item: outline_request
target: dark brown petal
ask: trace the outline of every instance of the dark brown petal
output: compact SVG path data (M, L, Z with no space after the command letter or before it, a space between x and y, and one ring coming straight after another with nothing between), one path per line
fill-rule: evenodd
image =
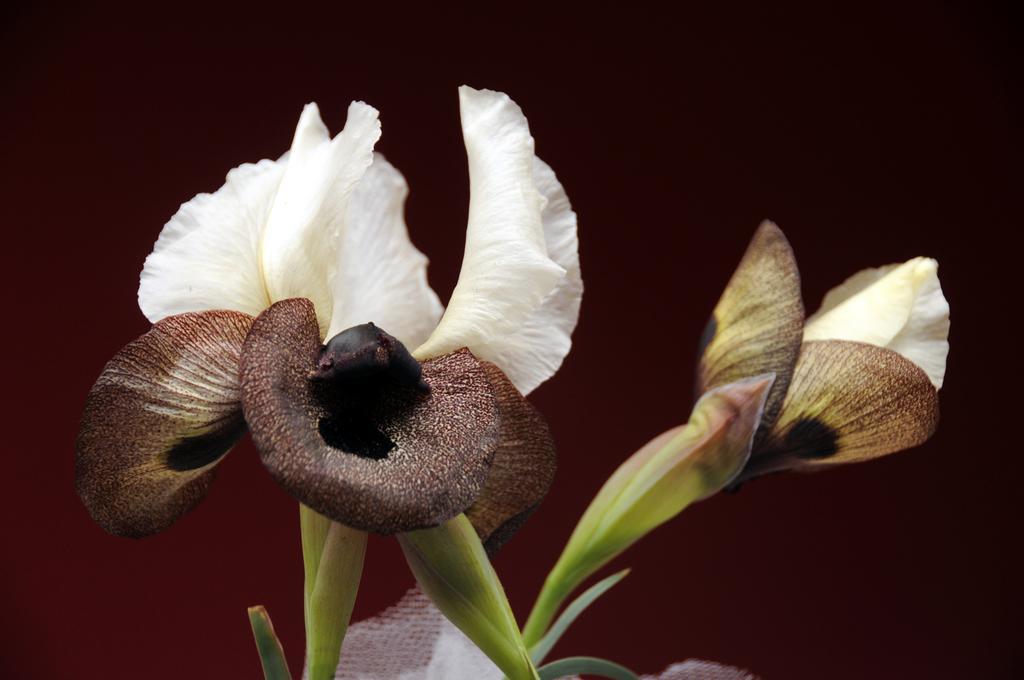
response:
M239 354L253 317L234 311L208 311L171 316L156 323L151 330L122 349L106 366L88 395L76 446L76 489L92 517L111 534L139 537L162 531L197 504L206 494L214 476L213 468L244 432L238 380Z
M797 265L791 248L781 230L774 224L766 221L759 227L715 308L702 337L698 370L698 396L712 388L762 374L775 373L775 380L766 404L758 439L762 438L778 416L801 345L804 316Z
M760 448L755 452L743 475L743 479L780 469L816 470L833 465L863 461L919 445L933 434L938 424L939 410L937 391L921 368L897 353L881 347L857 342L829 340L804 343L779 420Z
M257 318L246 341L241 364L243 407L255 442L266 467L283 488L307 506L340 523L361 530L389 534L435 526L468 509L483 488L490 463L499 442L499 411L487 371L468 350L460 350L422 363L422 378L430 389L394 386L350 412L325 399L310 379L321 345L313 304L303 298L277 302Z
M519 529L547 493L554 478L556 467L556 452L547 424L538 411L527 401L499 368L490 362L481 362L487 373L497 399L501 421L500 440L483 490L466 513L488 551L491 555Z

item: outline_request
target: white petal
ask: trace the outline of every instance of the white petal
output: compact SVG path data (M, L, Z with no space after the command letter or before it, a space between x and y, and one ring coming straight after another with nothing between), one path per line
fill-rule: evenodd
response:
M352 194L339 245L337 272L333 282L333 311L328 338L349 327L372 321L412 349L422 343L436 326L444 309L426 278L427 258L410 242L403 214L408 188L402 175L378 153Z
M512 333L498 337L491 343L492 361L500 367L507 367L506 373L523 395L527 394L552 376L558 370L571 347L571 335L577 324L583 289L578 252L577 221L566 194L551 168L539 158L534 158L534 182L546 201L541 213L548 256L566 272L539 307Z
M413 588L397 603L373 618L355 623L348 630L344 640L336 680L497 680L503 676L496 666L463 634L451 624L418 588Z
M918 257L899 265L892 265L860 271L826 294L820 310L806 320L804 340L818 340L833 339L858 341L889 348L909 359L925 371L936 388L941 388L949 346L947 341L950 325L948 304L943 295L937 273L938 264L934 259Z
M182 206L163 228L152 252L146 260L140 279L139 304L145 316L154 323L165 317L186 312L225 309L256 315L270 303L262 281L259 246L264 225L284 170L284 161L263 160L256 164L245 164L229 172L225 184L213 194L200 194Z
M322 333L328 330L334 305L332 284L338 261L338 250L352 192L373 160L373 147L380 135L380 126L376 110L361 102L352 102L344 130L331 141L314 103L305 107L296 130L283 177L268 218L262 246L262 262L264 278L271 302L293 297L304 297L313 301Z
M554 371L568 347L564 343L548 352L536 352L535 329L526 326L568 273L549 253L544 221L545 200L535 178L534 146L525 116L514 102L502 93L461 87L460 96L463 132L468 156L471 194L465 252L459 280L439 327L415 354L422 359L466 347L479 357L496 363L521 391L528 391ZM557 241L568 249L574 245L564 229L570 221L567 201L563 210L552 207L552 230L556 222L563 228ZM557 293L550 313L575 316L575 306ZM551 335L557 338L563 331L555 329ZM550 182L545 188L549 191L556 193ZM527 338L518 337L526 328ZM575 324L574 318L561 326Z

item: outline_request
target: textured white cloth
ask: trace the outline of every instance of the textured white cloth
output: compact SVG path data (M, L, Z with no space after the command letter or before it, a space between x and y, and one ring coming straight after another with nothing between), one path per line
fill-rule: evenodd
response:
M418 588L413 588L397 603L376 616L353 624L349 629L344 642L336 680L501 680L503 674L470 640L451 624ZM742 670L700 660L690 660L671 665L658 675L645 675L642 680L757 680L756 676Z

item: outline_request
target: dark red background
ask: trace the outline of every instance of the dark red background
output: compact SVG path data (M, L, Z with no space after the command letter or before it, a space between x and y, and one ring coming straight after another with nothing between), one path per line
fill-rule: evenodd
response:
M414 241L432 258L430 281L445 299L456 281L463 243L468 188L455 89L462 82L509 92L528 114L540 154L557 170L578 212L586 294L574 349L559 375L534 394L560 445L560 476L540 513L496 559L514 607L522 617L586 502L621 459L651 436L685 419L691 401L692 357L704 321L757 223L768 216L782 225L798 254L809 308L833 285L857 269L923 254L937 257L953 320L942 426L927 446L880 461L815 476L775 476L693 507L619 560L635 572L582 620L556 652L602 654L647 672L694 655L745 666L769 678L1007 678L1024 672L1021 644L1019 415L1019 293L1007 281L1020 275L998 259L1015 253L1010 225L1020 226L1019 149L1012 126L1019 111L1008 15L980 5L911 2L832 9L727 6L668 15L631 3L563 9L517 4L410 11L396 4L336 8L328 15L299 4L215 12L212 6L143 14L127 9L55 11L7 4L2 39L4 378L0 676L14 678L259 677L244 607L267 604L296 669L302 654L301 577L296 506L263 471L248 440L230 455L208 501L164 535L138 542L110 537L92 524L72 491L73 444L83 397L108 357L148 327L135 302L138 273L164 221L196 192L216 190L229 167L285 151L302 105L315 99L335 132L351 99L363 99L382 110L384 151L412 185L407 214ZM355 613L364 618L398 598L411 581L394 541L374 539Z

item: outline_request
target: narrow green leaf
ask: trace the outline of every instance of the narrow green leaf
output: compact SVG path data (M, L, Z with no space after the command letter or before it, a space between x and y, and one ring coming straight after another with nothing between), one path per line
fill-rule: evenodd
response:
M618 680L639 680L637 675L630 670L618 664L606 660L593 657L569 657L547 664L539 669L540 680L554 680L564 677L583 674Z
M578 597L565 609L542 639L531 648L531 657L535 664L541 663L565 632L584 610L611 588L628 575L630 569L625 569L602 580L588 589Z
M288 669L282 646L275 633L267 611L263 606L248 607L248 613L255 640L260 657L264 674L265 680L291 680L291 675Z
M433 601L441 612L471 640L512 680L536 680L537 674L522 639L519 628L500 582L473 527L463 514L437 527L397 535L408 563L420 587Z
M342 643L346 633L360 582L365 553L367 534L332 521L300 505L300 520L306 581L305 586L306 661L309 672L309 680L329 680L334 678L338 666Z

